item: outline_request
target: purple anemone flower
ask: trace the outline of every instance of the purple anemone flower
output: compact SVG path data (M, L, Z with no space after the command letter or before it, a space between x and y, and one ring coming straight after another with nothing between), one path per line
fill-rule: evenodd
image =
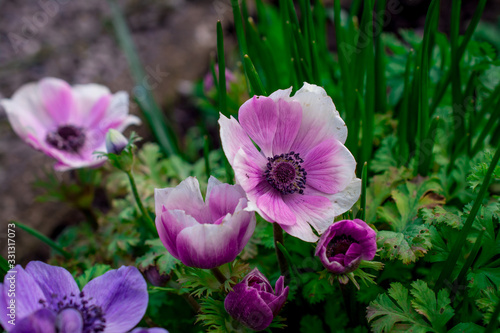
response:
M214 268L223 264L233 261L245 246L254 231L256 222L254 213L246 211L247 201L244 191L237 185L223 184L213 177L209 179L206 199L204 203L199 187L198 179L190 176L174 188L156 189L155 194L156 226L161 240L168 252L188 266L200 268Z
M294 96L290 96L291 89L276 91L268 97L256 96L244 103L239 110L238 120L220 115L221 139L224 151L235 172L236 180L246 192L249 200L249 208L256 211L269 222L276 222L288 233L305 241L314 242L319 238L312 232L311 225L320 234L326 230L335 217L350 209L359 197L361 189L361 180L355 177L356 160L344 145L347 135L347 129L331 99L321 87L304 83L304 85ZM260 150L255 147L254 143L258 145Z
M235 319L239 321L248 327L256 331L263 330L269 326L275 316L279 313L287 298L290 287L284 287L284 277L282 276L277 280L274 291L266 277L255 267L240 283L235 285L232 291L228 293L225 299L224 304L226 311Z
M332 224L322 236L316 248L315 255L319 257L323 265L330 271L336 274L345 274L356 270L361 260L372 260L377 250L376 239L376 232L363 221L358 219L353 220L343 220Z
M49 265L39 261L29 262L24 270L19 264L5 276L4 283L0 285L0 321L5 330L10 333L32 333L36 332L51 333L120 333L129 331L140 321L146 310L148 303L147 284L138 270L134 267L122 267L116 270L112 270L90 281L81 291L70 273L64 268Z
M105 151L105 136L109 129L115 129L121 132L129 125L141 123L138 118L128 114L128 95L125 91L111 94L108 88L96 84L76 85L72 87L62 80L54 78L45 78L38 82L24 85L15 93L11 99L2 99L0 103L5 109L11 125L16 133L25 141L34 148L57 160L54 168L61 171L84 167L97 166L103 163L103 158L96 155L94 151Z

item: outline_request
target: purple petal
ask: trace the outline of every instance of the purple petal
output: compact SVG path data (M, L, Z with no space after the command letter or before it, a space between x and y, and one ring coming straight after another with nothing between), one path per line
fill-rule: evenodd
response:
M304 85L291 99L297 101L301 104L303 111L303 115L300 129L294 142L291 149L298 152L306 152L318 144L326 139L333 137L342 143L345 142L347 135L347 128L344 122L341 118L332 101L323 88L305 83Z
M353 242L345 254L344 263L345 266L350 266L354 264L355 264L361 260L361 256L364 250L363 249L361 245Z
M11 333L56 333L55 322L56 318L55 314L51 311L47 309L40 309L30 315L19 320L16 324L13 330L9 331Z
M292 101L288 102L282 99L278 100L278 113L279 113L276 133L273 141L272 152L273 155L277 155L290 152L290 148L296 137L299 130L302 119L302 108L299 102Z
M209 206L212 218L212 220L216 220L224 216L229 213L230 214L234 213L236 207L241 199L244 198L246 199L246 195L242 188L238 185L221 184L212 187L210 192L207 192L207 202Z
M264 284L265 290L269 292L273 292L273 289L266 276L259 271L258 268L254 268L250 273L248 273L240 283L250 286L254 283Z
M256 202L257 206L272 220L268 222L275 222L279 223L282 227L287 226L294 225L297 219L288 205L284 202L283 195L272 187L268 186L268 190L259 196Z
M257 151L254 145L237 120L232 117L229 119L221 114L219 120L221 141L224 152L227 157L230 164L232 165L235 157L237 153L240 148L246 152Z
M212 224L201 224L191 227L183 229L179 234L176 241L179 258L185 265L192 267L203 268L207 269L214 268L226 263L230 262L235 259L238 254L238 248L237 239L239 230L223 223L218 225Z
M43 104L46 110L58 125L62 125L67 124L73 121L75 116L75 105L72 93L71 87L69 84L62 80L54 78L46 78L41 80L39 86Z
M238 284L234 287L232 292L229 292L224 301L224 306L227 312L234 318L250 328L257 331L263 330L269 326L273 319L273 314L271 310L263 300L261 299L257 290L252 288L248 288L243 284Z
M10 312L10 310L6 308L11 304L11 300L15 298L15 308L16 320L26 317L40 309L44 306L38 301L45 300L44 293L34 278L29 274L18 264L14 269L10 271L6 274L4 279L2 296L3 300L3 305L0 309L0 316L2 325L7 329L8 325L3 325L11 319L7 316ZM9 297L9 293L13 291L15 292L15 297ZM13 288L10 287L13 284ZM10 282L15 281L14 283Z
M63 310L57 315L55 324L57 328L57 333L78 333L82 332L83 328L83 319L81 313L77 310L72 308L68 308Z
M147 284L137 268L123 266L117 270L113 270L109 271L103 275L94 279L87 284L82 290L87 298L93 297L92 303L102 308L106 322L106 327L103 333L121 332L125 332L133 328L141 319L146 311L148 300Z
M160 238L167 251L175 257L179 259L179 254L177 248L177 236L183 229L199 225L199 224L192 216L188 215L182 210L171 210L165 211L161 215L157 215L155 222Z
M351 181L356 167L356 162L354 158L347 148L338 141L334 139L330 139L322 142L316 146L304 156L303 168L307 171L307 185L312 187L319 191L329 194L333 194L344 190Z
M253 234L255 229L256 221L255 213L247 211L237 209L235 213L229 218L226 223L231 225L235 229L239 230L236 240L237 240L237 252L240 253L246 245Z
M267 161L263 155L256 150L254 151L246 152L241 148L236 155L234 159L233 166L235 174L235 177L240 185L247 193L251 191L256 187L263 181L267 182L264 176L264 172Z
M255 96L243 104L239 109L238 118L241 126L255 143L259 146L262 152L267 156L272 156L272 146L278 123L278 106L271 98L260 96Z
M72 294L77 294L80 292L79 288L71 274L65 269L61 267L49 265L40 261L31 261L26 267L25 271L31 276L36 278L37 283L43 292L46 299L50 300L54 294L61 297Z

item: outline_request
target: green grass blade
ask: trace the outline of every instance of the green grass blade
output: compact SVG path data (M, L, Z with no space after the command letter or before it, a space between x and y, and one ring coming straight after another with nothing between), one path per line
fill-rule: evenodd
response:
M460 23L460 16L461 0L456 0L452 2L452 12L450 32L451 54L451 72L452 96L453 118L455 131L453 137L453 146L457 146L457 142L461 139L466 132L464 112L462 112L462 103L463 101L461 88L460 65L459 67L460 61L458 50L458 42Z
M423 156L423 160L421 161L422 165L422 174L428 174L431 164L433 160L433 154L432 154L436 136L437 132L437 128L439 124L439 116L432 119L429 130L427 134L427 138L424 145L421 146L421 151L425 153L421 156Z
M497 103L486 124L481 131L471 151L471 155L472 157L476 155L479 151L483 145L487 136L488 135L495 124L500 118L500 98Z
M367 171L368 167L367 166L367 162L365 162L362 169L361 176L362 185L361 189L360 204L360 209L356 215L356 218L358 218L364 221L365 221L366 213L366 197L367 177Z
M455 56L459 59L461 59L472 36L478 24L484 10L487 0L480 0L472 18L468 26L465 34L461 42L456 55ZM441 79L436 88L432 99L432 103L430 109L432 114L435 110L444 96L447 88L451 81L452 69L450 68L447 72Z
M473 222L477 214L488 189L493 172L500 159L500 145L496 151L494 156L484 178L484 180L477 195L472 208L454 244L439 276L434 289L436 292L442 288L444 281L450 280L450 277L460 254L467 236L470 232L472 228Z
M259 76L249 56L245 54L244 59L244 64L247 69L247 78L250 83L253 92L257 95L267 96L267 94L263 86Z
M61 247L61 246L46 236L42 234L36 230L19 222L12 221L9 223L14 223L16 226L30 234L51 247L54 250L58 252L62 255L67 259L73 258L72 257L72 255Z
M228 116L227 105L227 90L226 85L225 64L224 45L222 28L221 21L217 21L217 44L218 62L219 74L218 72L219 78L218 82L219 90L218 88L219 102L219 107L220 111L223 115Z
M424 28L424 34L420 56L420 63L418 93L419 100L418 103L418 120L417 143L417 155L415 172L425 176L427 172L425 169L426 164L425 160L431 157L425 155L433 152L426 150L425 145L429 131L429 121L430 117L428 96L429 78L429 60L434 40L434 35L436 34L439 17L439 0L432 0L428 10Z
M410 112L410 98L412 87L410 80L410 76L413 68L413 59L415 54L414 50L410 50L408 55L405 69L404 82L404 88L403 95L399 110L398 117L398 139L400 160L400 165L404 164L408 161L409 155L409 149L410 145L414 138L412 138L408 135L409 131L410 125L408 120Z
M7 260L2 256L0 256L0 280L3 281L4 281L4 277L10 269L10 266Z
M385 73L386 65L384 46L381 36L382 34L381 27L379 27L380 30L375 37L375 83L375 112L385 113L387 109L387 86ZM385 9L386 4L386 0L377 0L377 9L376 13L383 13ZM381 24L379 22L375 22L375 25Z
M114 0L108 0L112 15L112 21L118 41L128 61L133 79L136 84L135 90L136 96L136 100L140 107L155 137L163 151L168 155L180 154L177 143L173 132L166 122L163 114L160 108L156 102L151 91L151 87L145 87L143 80L150 74L146 74L139 58L124 17L120 9Z
M203 146L204 157L205 171L207 177L207 181L210 177L211 173L209 157L210 149L210 144L209 139L207 135L204 135L204 148Z

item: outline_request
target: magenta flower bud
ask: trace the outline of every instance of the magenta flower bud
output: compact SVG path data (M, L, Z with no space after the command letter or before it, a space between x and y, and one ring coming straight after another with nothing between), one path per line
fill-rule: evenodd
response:
M156 225L161 241L171 255L180 260L187 266L209 269L233 261L243 249L254 231L256 222L255 213L246 211L247 201L244 191L239 185L223 184L213 177L209 179L206 199L204 203L199 187L198 179L189 176L175 188L155 189Z
M233 291L229 292L225 299L224 304L227 313L246 326L257 331L263 330L269 326L275 316L279 313L287 298L290 287L284 287L284 276L280 276L275 285L274 292L271 285L265 276L256 268L255 268L239 283L234 286Z
M343 220L332 224L321 237L316 248L315 255L319 257L323 265L330 271L336 274L345 274L356 270L361 260L373 260L377 249L376 240L376 232L363 221L358 219L353 220Z
M71 86L63 80L52 78L44 78L38 82L24 85L17 90L11 99L0 99L0 104L4 107L10 123L14 131L27 143L34 148L57 160L54 168L59 171L87 167L95 167L103 164L105 159L93 152L104 152L106 147L105 140L107 130L114 129L122 131L131 124L140 124L139 118L129 114L129 98L127 93L122 91L112 94L108 88L97 84L91 84Z
M111 153L118 155L123 151L128 144L128 140L127 139L123 134L118 131L114 129L111 129L107 132L106 137L106 150L108 154Z

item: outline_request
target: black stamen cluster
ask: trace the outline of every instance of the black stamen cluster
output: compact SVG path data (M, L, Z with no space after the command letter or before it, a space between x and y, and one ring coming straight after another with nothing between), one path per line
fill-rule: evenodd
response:
M78 153L83 146L86 138L83 128L78 127L71 125L60 126L56 131L51 132L47 134L46 139L47 143L60 150L74 153Z
M99 333L104 331L106 324L106 320L103 311L101 307L93 304L89 304L92 298L86 299L84 293L82 291L77 295L72 293L61 298L56 294L51 294L52 298L50 306L51 309L58 313L66 309L71 308L79 311L83 320L83 329L82 333ZM38 301L45 306L43 307L48 307L47 302L42 299Z
M306 178L307 172L300 165L304 162L298 153L292 151L289 153L277 155L268 158L267 168L264 174L268 183L282 194L290 194L298 192L303 195L306 182Z
M331 240L327 246L327 251L326 253L328 258L331 258L338 254L345 254L353 243L360 243L352 237L352 236L344 234L343 234L339 236L336 236Z

